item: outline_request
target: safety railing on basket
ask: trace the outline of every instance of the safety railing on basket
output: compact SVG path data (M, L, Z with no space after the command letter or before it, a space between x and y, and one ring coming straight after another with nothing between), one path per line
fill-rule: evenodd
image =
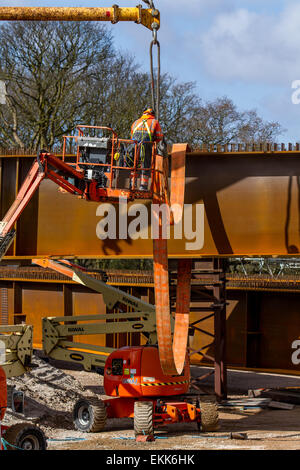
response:
M79 125L77 128L77 135L73 136L64 136L63 152L62 157L63 161L77 170L83 172L88 180L96 180L99 187L108 188L111 190L119 190L136 191L144 173L150 175L150 186L148 186L146 193L153 194L153 186L155 166L156 150L156 142L139 142L129 139L120 139L114 130L110 128L102 126L91 126ZM70 162L70 153L74 153L75 157ZM74 150L74 143L76 147Z

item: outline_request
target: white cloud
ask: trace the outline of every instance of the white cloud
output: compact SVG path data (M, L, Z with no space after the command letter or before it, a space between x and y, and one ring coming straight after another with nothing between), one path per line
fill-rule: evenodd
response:
M206 69L211 75L220 79L232 80L255 81L270 84L288 84L294 80L300 78L300 4L293 2L287 6L285 10L276 15L251 12L246 9L239 9L229 14L225 13L218 15L209 30L200 35L201 50L204 57Z

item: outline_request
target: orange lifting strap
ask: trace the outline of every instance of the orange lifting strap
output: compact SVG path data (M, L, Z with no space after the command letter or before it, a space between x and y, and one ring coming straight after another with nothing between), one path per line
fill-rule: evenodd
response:
M178 261L178 268L175 323L174 336L172 341L168 263L168 251L167 240L162 238L162 219L160 213L159 220L159 238L153 240L154 278L157 332L160 358L161 364L164 374L169 375L179 375L183 372L186 355L186 351L188 342L189 320L191 273L192 260L188 259L183 259ZM170 203L179 205L181 209L174 213L174 220L177 224L182 216L184 200L185 178L185 167L186 153L188 149L187 144L177 144L173 146L172 153L171 188ZM154 193L154 203L159 203L159 195L162 195L162 189L167 186L167 178L166 167L164 167L162 158L158 157Z

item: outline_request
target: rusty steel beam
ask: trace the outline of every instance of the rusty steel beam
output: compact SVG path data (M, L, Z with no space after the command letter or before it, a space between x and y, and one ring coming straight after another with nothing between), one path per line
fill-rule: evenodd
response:
M121 8L115 5L109 8L63 7L0 7L0 20L3 21L109 21L114 24L120 21L132 21L143 25L149 29L153 30L154 28L158 29L160 25L160 14L158 10L144 9L140 6L129 8Z
M283 292L281 291L300 293L300 276L296 274L290 275L281 275L277 278L266 274L258 275L244 275L231 273L226 275L227 286L227 290L260 291ZM10 280L14 281L35 282L60 283L70 283L74 284L75 282L68 279L63 275L56 273L49 269L29 266L22 266L17 269L9 266L0 266L0 281L6 281ZM124 270L116 271L105 270L105 274L91 271L88 273L97 279L102 280L107 279L108 285L118 285L131 286L139 288L154 287L153 272L149 271L126 271ZM206 277L200 276L197 280L205 283Z
M293 150L286 152L261 153L253 152L198 152L188 153L186 157L186 175L185 204L192 204L194 216L196 204L204 205L204 246L193 250L186 250L187 238L175 239L171 228L171 238L168 242L169 256L175 258L186 257L197 258L204 256L230 257L257 256L300 256L300 234L298 225L300 212L300 151ZM51 256L55 257L110 258L151 258L153 253L151 238L134 240L129 239L101 240L96 236L96 226L101 219L95 214L99 204L80 200L70 195L62 194L51 181L43 181L35 202L29 205L17 226L17 240L15 253L11 249L7 256L14 259ZM0 158L2 164L0 204L2 215L8 210L15 197L16 181L22 182L26 174L26 170L32 157L23 157L16 154L17 158L8 155ZM144 204L149 209L150 201Z
M265 157L300 157L300 144L294 145L288 144L288 151L285 146L280 149L275 146L273 150L267 151L262 149L254 148L251 150L239 150L234 148L228 149L212 149L211 151L205 148L193 151L188 150L184 158L212 157L212 158L219 157L231 157L229 158L238 157L258 157L256 158ZM11 148L13 149L0 148L0 158L6 158L29 157L33 158L37 156L31 152L33 151L29 149ZM63 152L60 148L53 151L56 156L61 157ZM75 158L75 153L66 154L67 158ZM187 144L178 144L182 147L182 151L187 148Z

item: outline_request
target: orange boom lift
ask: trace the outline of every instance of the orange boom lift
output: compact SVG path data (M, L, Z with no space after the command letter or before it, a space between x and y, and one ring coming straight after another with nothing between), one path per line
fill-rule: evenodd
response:
M115 133L110 129L99 127L79 126L79 134L76 138L77 144L76 161L72 163L65 163L65 149L62 159L48 152L41 151L32 166L13 204L3 219L0 223L0 258L4 256L15 236L14 226L41 183L46 178L50 179L65 191L88 201L109 202L119 203L119 198L138 199L150 199L156 204L167 203L176 204L177 209L183 205L185 163L184 159L187 146L174 145L172 153L172 166L175 170L176 178L173 182L173 170L171 178L171 200L168 195L168 178L167 167L164 157L157 154L156 144L153 144L151 171L152 176L149 191L139 191L135 188L141 171L137 143L118 139ZM174 340L172 344L170 303L169 296L168 257L167 240L163 238L162 227L162 214L159 213L159 237L153 240L154 275L157 330L161 364L164 373L170 375L181 374L184 363L188 337L190 294L191 260L179 260L177 288L177 301L174 336ZM132 145L134 158L132 166L115 164L115 154L125 157L123 144L128 142ZM112 132L110 137L104 137L96 138L82 135L82 128ZM172 215L170 210L169 217L177 220L181 216L180 211ZM119 175L125 171L129 177L124 179ZM180 171L177 169L180 162Z
M105 394L111 398L102 400L98 398L80 398L73 407L73 418L76 429L85 432L98 432L104 429L107 418L133 418L135 434L138 440L153 440L154 429L173 423L196 423L200 431L216 430L218 426L218 414L215 396L199 396L188 392L190 384L190 368L188 355L185 348L182 373L170 376L163 371L161 364L160 351L157 345L157 314L155 319L155 306L117 289L89 275L86 270L75 264L65 260L35 259L34 263L53 270L103 295L103 300L110 310L118 309L124 312L124 306L130 306L130 313L112 313L104 315L49 317L43 319L43 349L47 357L80 364L88 371L95 370L104 375L104 384ZM137 332L138 330L147 340L146 346L130 346L114 350L106 347L96 346L74 341L72 337L119 332Z
M3 257L15 236L14 226L44 178L48 178L57 184L62 190L89 201L118 203L120 197L125 197L129 200L147 199L156 204L166 203L169 208L169 220L173 223L181 220L184 200L185 178L185 156L188 148L186 144L178 144L173 146L171 158L171 189L168 188L168 161L153 142L151 167L147 170L151 171L151 183L147 191L137 191L137 185L141 171L139 143L119 138L111 128L84 126L77 126L77 136L65 136L62 159L44 150L40 151L19 192L15 201L0 224L0 259ZM157 331L160 363L163 373L168 376L179 375L183 372L187 348L190 298L191 261L183 259L178 261L177 300L174 334L172 339L169 285L167 240L163 238L162 216L159 212L159 237L153 241L154 277ZM153 104L158 119L159 101L160 45L156 36L160 25L160 16L152 1L146 1L150 9L144 9L140 6L133 8L120 8L116 6L109 8L23 8L0 7L0 20L76 21L81 20L111 21L113 23L120 21L134 21L143 25L152 30L153 34L150 50L152 79L151 84ZM66 162L67 139L75 139L76 149L75 161ZM155 94L153 66L153 45L158 47L158 74ZM129 152L132 159L127 159Z

